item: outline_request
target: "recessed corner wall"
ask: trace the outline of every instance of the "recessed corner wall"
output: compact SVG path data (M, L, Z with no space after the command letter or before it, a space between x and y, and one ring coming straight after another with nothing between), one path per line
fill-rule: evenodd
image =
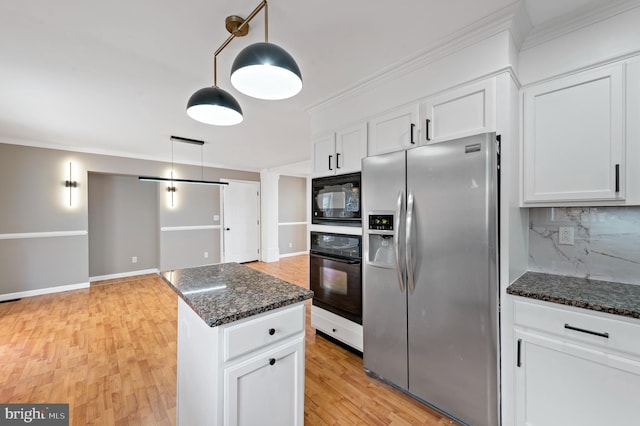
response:
M89 173L88 179L89 189L88 193L89 231L89 277L107 276L137 271L158 269L157 251L158 205L158 194L155 187L132 176L119 176Z
M279 252L281 256L308 251L307 242L307 207L306 178L284 176L280 176L278 184L278 225Z

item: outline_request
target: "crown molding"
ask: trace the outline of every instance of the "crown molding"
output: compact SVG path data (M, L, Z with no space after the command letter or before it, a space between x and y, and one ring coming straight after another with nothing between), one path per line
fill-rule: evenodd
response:
M8 137L0 135L0 144L15 145L63 151L106 156L157 162L164 163L172 163L166 158L154 155L148 155L132 154L131 152L93 148L75 146L25 139ZM243 168L236 168L223 164L192 161L174 161L175 164L179 164L195 166L202 166L212 168L232 170L248 172L259 173L261 169Z
M532 29L529 35L521 46L521 50L525 50L544 43L572 32L628 11L635 8L640 7L640 0L601 0L593 3L590 3L567 14L551 20Z
M513 35L515 42L523 40L530 27L529 18L524 9L521 1L517 1L453 33L430 44L424 49L374 73L341 90L337 91L318 101L305 107L304 111L311 112L326 107L332 103L353 95L359 92L388 81L396 79L413 71L426 66L463 49L478 43L504 31L510 31ZM513 23L516 22L515 29Z

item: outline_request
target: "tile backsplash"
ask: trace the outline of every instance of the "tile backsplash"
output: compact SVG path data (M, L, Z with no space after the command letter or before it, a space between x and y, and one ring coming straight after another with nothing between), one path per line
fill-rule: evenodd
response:
M640 207L585 207L583 208L531 208L529 230L529 270L533 271L588 278L598 280L615 281L633 284L640 284ZM574 246L559 244L559 227L574 227Z

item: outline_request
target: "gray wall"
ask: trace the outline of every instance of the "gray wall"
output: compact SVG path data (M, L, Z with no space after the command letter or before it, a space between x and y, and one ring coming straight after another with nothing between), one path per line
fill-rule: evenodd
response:
M529 251L529 269L533 271L634 284L640 284L640 207L585 207L583 208L540 208L530 209ZM558 232L560 226L574 227L574 246L558 244Z
M167 176L171 163L30 147L0 143L0 180L3 184L3 198L0 204L0 269L3 277L0 281L0 295L59 286L89 283L89 218L88 205L89 187L88 172L136 177L140 175ZM174 226L213 225L213 217L203 224L205 213L200 211L203 202L201 193L193 198L186 196L191 190L178 188L178 200L182 195L184 201L177 213L165 214L166 205L161 184L148 182L157 190L159 227ZM260 181L259 173L204 167L204 175L207 180L230 179ZM180 252L172 244L185 249L188 236L179 241L170 238L156 246L156 262L161 259L163 253ZM70 160L73 164L74 178L78 183L78 188L73 189L74 205L69 208L68 189L64 187ZM200 178L201 167L175 164L176 176ZM214 189L210 208L206 215L219 208ZM214 245L211 249L209 264L218 261L219 255ZM114 267L114 273L128 272ZM210 239L220 241L214 234Z
M160 194L160 244L161 250L160 269L165 270L217 263L221 261L220 224L221 215L220 204L220 187L200 185L176 184L176 191L174 195L174 206L170 207L171 194L166 191L167 184L159 184Z
M158 192L154 185L139 181L135 176L120 176L89 173L88 180L89 271L90 277L95 277L158 268L157 247L158 241ZM137 263L132 263L133 256L137 257Z
M279 249L280 255L307 251L307 224L283 225L283 223L302 222L306 222L307 207L306 178L284 176L280 176L278 184L278 197Z

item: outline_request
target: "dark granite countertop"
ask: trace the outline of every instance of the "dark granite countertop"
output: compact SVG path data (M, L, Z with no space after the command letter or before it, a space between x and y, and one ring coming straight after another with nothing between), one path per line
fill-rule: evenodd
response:
M313 296L313 292L275 277L236 263L221 264L162 272L161 276L192 309L211 327L217 326L309 299Z
M627 317L640 318L640 285L627 284L614 282L592 280L580 278L533 272L527 272L507 288L507 293L514 295L530 298L623 316Z

